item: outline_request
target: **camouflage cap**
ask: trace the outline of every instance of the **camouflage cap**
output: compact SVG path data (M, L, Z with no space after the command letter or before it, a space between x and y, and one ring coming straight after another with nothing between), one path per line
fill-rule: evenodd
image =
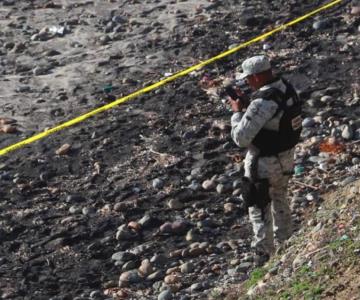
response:
M242 68L243 72L241 74L239 79L243 79L250 75L257 74L271 69L270 61L269 60L266 56L260 55L261 56L256 56L246 59L242 64Z

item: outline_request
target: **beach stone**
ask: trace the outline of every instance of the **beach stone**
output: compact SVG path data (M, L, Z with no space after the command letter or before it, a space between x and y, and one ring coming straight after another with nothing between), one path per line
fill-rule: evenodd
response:
M118 230L116 234L116 239L121 241L125 241L133 239L135 235L134 233L130 232L129 228L128 230L126 223L118 228Z
M233 181L233 189L235 190L241 188L241 180L239 179L237 179Z
M236 211L236 205L233 203L225 203L224 206L224 213L227 214L234 213L232 212Z
M351 9L350 14L356 16L360 16L360 2L358 5L354 5Z
M150 262L149 259L146 259L141 262L141 266L139 267L139 271L141 275L145 277L152 273L154 271L153 267Z
M180 269L181 273L188 274L188 273L192 273L194 270L195 269L194 266L191 262L187 262L183 264L180 267Z
M86 207L88 206L82 208L82 214L86 216L87 215L91 215L96 214L96 209L93 207Z
M321 19L323 20L318 20L314 22L312 26L314 28L312 29L319 30L323 30L328 28L332 25L331 24L330 20L326 19Z
M199 238L198 232L194 229L190 229L187 233L185 239L190 242L197 241Z
M168 207L175 210L178 210L183 208L183 203L177 199L170 199L168 203Z
M236 267L237 272L245 272L251 268L253 264L252 262L244 262L242 263Z
M194 178L198 178L202 176L202 170L199 166L198 168L195 168L191 170L191 176Z
M202 284L200 283L195 283L191 285L190 288L191 293L197 292L203 290L204 288Z
M180 282L180 276L177 274L169 274L171 275L167 275L164 279L164 282L167 284L174 284Z
M161 225L159 230L160 230L161 233L172 233L172 224L171 222L167 222Z
M351 127L352 126L346 125L345 125L341 133L341 136L346 140L351 140L353 136L353 131Z
M320 101L326 104L331 104L334 100L335 99L331 96L327 95L323 96L320 98Z
M150 214L146 213L137 223L141 226L142 229L146 229L153 226L155 221L155 220Z
M77 194L71 194L66 196L65 202L70 203L79 202L83 202L87 200L81 195Z
M58 155L65 155L69 154L71 147L71 145L69 144L65 144L63 145L58 149L57 149L55 153Z
M164 187L164 183L161 179L157 178L153 180L152 184L153 188L158 189L162 189Z
M221 183L217 185L216 189L218 194L223 194L230 191L231 190L231 186L228 184L223 184Z
M69 209L69 213L73 214L80 213L80 211L81 211L79 207L73 206L72 205Z
M202 184L203 189L206 190L210 190L214 188L215 188L216 184L216 182L215 181L210 179L211 180L205 180Z
M186 221L182 220L180 220L173 222L171 225L172 232L175 234L182 234L186 233L188 227L188 223Z
M137 260L131 260L123 264L121 270L124 272L132 270L138 267L139 267L139 261ZM118 261L114 264L116 265L120 265L123 263L119 261Z
M169 289L162 291L158 296L158 298L156 299L161 300L171 300L173 299L173 295L170 289Z
M169 260L167 256L163 254L155 254L152 258L151 256L150 262L154 264L159 266L163 266L167 264Z
M90 299L101 300L99 299L104 299L104 295L99 291L91 291L89 295Z
M315 122L313 118L308 117L306 118L302 121L302 126L306 128L313 127L315 124Z
M122 287L122 284L120 283L127 283L132 284L141 282L141 278L137 270L129 270L131 271L127 271L121 274L119 280L119 287Z
M132 253L124 251L121 251L114 253L111 258L112 260L116 261L127 262L131 260L133 260L137 258L137 256Z
M193 191L199 191L201 187L199 183L197 181L193 180L192 180L191 184L187 187Z
M158 281L162 279L163 277L164 279L164 272L161 270L159 270L155 272L149 275L148 275L146 279L150 281Z

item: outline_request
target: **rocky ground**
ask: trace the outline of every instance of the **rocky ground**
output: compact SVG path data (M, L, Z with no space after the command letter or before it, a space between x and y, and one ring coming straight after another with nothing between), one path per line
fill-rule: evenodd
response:
M257 258L250 250L251 228L238 196L242 192L238 180L243 171L242 160L244 153L232 143L229 133L230 113L214 92L219 81L232 75L243 58L256 53L265 53L271 58L273 66L295 84L305 103L303 140L297 148L295 175L291 182L289 197L292 202L294 221L300 227L307 211L319 206L324 192L348 185L359 177L359 8L345 0L341 5L206 68L72 128L0 158L0 296L5 299L206 299L217 287L240 282L248 278ZM26 1L0 0L0 146L4 147L44 129L63 122L212 56L321 5L323 1L191 1L135 1Z
M360 285L358 280L360 273L359 257L360 253L360 209L359 205L360 179L350 184L323 195L323 203L315 209L309 209L306 225L302 228L287 241L285 246L266 265L251 272L249 279L239 285L234 285L226 289L219 288L212 290L212 299L315 299L348 299L355 300L360 298Z

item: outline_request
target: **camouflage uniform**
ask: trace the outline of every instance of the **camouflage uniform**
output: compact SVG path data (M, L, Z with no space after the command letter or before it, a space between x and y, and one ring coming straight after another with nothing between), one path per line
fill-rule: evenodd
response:
M234 141L239 147L247 147L248 151L245 160L245 176L250 177L253 164L257 161L256 175L259 179L268 178L270 187L269 194L272 201L265 209L264 219L261 218L261 210L256 207L249 207L249 215L252 225L254 233L254 237L252 245L256 250L271 254L274 250L274 235L280 243L289 238L292 232L291 221L291 213L288 201L286 196L288 181L293 168L293 164L294 148L280 153L276 156L262 157L258 157L259 150L254 146L250 144L261 128L273 130L278 130L281 117L283 113L281 111L274 117L278 107L277 103L273 101L261 99L255 99L250 104L245 113L235 113L232 117L231 121L232 129L231 134ZM281 79L270 84L264 86L259 90L265 90L271 87L277 88L284 92L286 87ZM291 97L288 101L292 101Z

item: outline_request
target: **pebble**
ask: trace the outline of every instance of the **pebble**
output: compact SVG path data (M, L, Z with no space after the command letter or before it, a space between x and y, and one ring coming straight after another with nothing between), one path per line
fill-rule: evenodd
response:
M230 191L231 190L231 186L227 184L223 184L221 183L217 185L216 190L218 194L223 194Z
M167 284L174 284L180 282L180 276L177 274L169 274L171 275L167 275L164 279L164 282Z
M189 186L187 187L193 191L199 191L201 187L199 183L197 181L193 180Z
M139 271L141 275L145 277L149 275L154 272L154 271L153 267L148 259L146 259L141 262L141 266L139 267Z
M215 181L210 179L211 180L205 180L202 184L203 189L206 190L210 190L215 188L216 184L216 182Z
M69 144L65 144L63 145L58 149L57 149L55 153L58 155L65 155L69 154L71 147L71 145Z
M352 126L346 125L345 125L341 133L341 136L346 140L351 140L353 136L353 131L351 127Z
M191 293L197 292L203 290L203 285L200 283L195 283L191 285L190 288Z
M161 267L165 266L168 262L168 259L166 255L162 254L155 254L150 260L150 262L156 265Z
M158 296L158 298L156 299L161 300L169 300L173 299L173 295L170 289L169 289L162 291Z
M334 100L335 99L331 96L327 95L323 96L320 98L320 101L327 104L331 104Z
M183 264L180 267L180 269L181 273L188 274L188 273L192 273L194 270L195 269L194 266L191 262L187 262Z
M329 20L325 19L321 20L319 20L314 22L312 26L313 28L313 29L317 30L321 30L326 29L330 27L331 23Z
M175 210L179 210L183 208L183 206L184 206L182 202L177 199L170 199L168 203L168 207Z
M305 128L313 127L315 124L315 120L312 118L309 117L305 118L302 122L302 126Z
M350 11L351 15L358 16L360 16L360 4L358 5L355 6L355 4L351 9L351 13Z
M164 187L164 183L161 179L157 178L153 180L152 185L154 189L162 189Z
M82 195L76 194L70 194L69 196L68 194L65 200L67 203L82 202L86 201L86 200Z
M121 274L119 280L119 287L122 287L128 283L128 284L132 284L141 282L142 279L141 279L140 275L137 270L129 270L131 271L127 271Z
M116 261L127 262L131 260L133 260L137 258L137 256L132 253L124 251L121 251L114 253L111 258L111 259Z

